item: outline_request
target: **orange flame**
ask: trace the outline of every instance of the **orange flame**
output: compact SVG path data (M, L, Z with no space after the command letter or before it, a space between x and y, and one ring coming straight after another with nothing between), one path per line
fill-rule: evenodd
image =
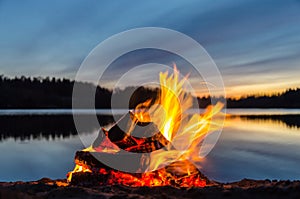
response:
M74 170L72 171L67 174L67 178L68 182L70 182L72 178L73 173L82 172L91 172L91 170L87 167L81 166L76 164Z
M145 118L149 119L158 126L158 128L165 138L171 142L173 147L169 146L168 150L161 150L152 152L150 158L150 165L148 170L152 171L162 167L168 165L175 160L180 160L189 159L198 162L200 149L199 144L208 133L219 128L220 128L221 122L213 122L212 118L222 114L221 110L224 104L218 103L214 106L207 107L206 111L203 115L197 114L190 115L187 111L193 107L193 99L192 95L186 93L184 87L186 83L187 77L180 79L179 74L180 74L175 65L174 66L174 73L168 76L168 72L160 73L160 93L155 103L143 117L140 115L144 112L140 112L138 118L140 119ZM144 102L137 107L145 106ZM148 101L146 104L150 104Z
M187 77L181 78L175 64L173 74L169 75L168 72L160 73L159 77L160 83L160 93L154 103L150 100L145 101L137 106L134 112L136 118L141 122L152 122L156 124L161 133L172 144L165 147L168 150L159 150L153 151L150 156L148 171L150 172L145 173L139 178L127 173L115 171L110 171L110 184L119 183L119 184L141 186L159 186L170 185L170 180L166 180L168 177L164 167L176 161L181 161L190 160L193 162L200 160L199 155L201 147L199 145L208 133L221 127L222 122L212 119L219 115L224 104L218 103L214 106L208 106L204 114L196 114L190 115L187 111L193 107L193 97L189 94L185 92L185 88ZM173 179L180 180L182 186L205 186L205 181L195 177L195 173L190 169L188 164L180 164L177 169L185 172L186 174L184 178ZM119 151L116 145L112 145L105 142L104 147L95 149L91 147L85 150L90 151L115 152ZM75 169L67 175L70 182L74 172L91 172L90 168L83 168L80 166L76 165Z

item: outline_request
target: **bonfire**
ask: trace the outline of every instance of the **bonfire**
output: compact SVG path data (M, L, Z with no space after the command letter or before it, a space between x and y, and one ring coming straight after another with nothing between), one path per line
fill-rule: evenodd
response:
M154 99L150 99L136 106L135 110L131 110L118 121L109 129L102 128L97 138L89 148L77 152L75 156L75 166L74 170L68 173L68 183L76 185L111 185L118 184L130 186L167 186L167 185L179 187L205 187L209 181L199 170L197 166L202 160L199 155L202 141L207 135L220 127L220 123L211 121L213 117L221 113L222 105L220 102L213 106L209 105L204 113L190 114L187 111L193 107L193 98L191 94L187 93L185 87L187 82L188 76L180 78L179 72L175 66L172 74L165 72L161 72L159 76L160 84L159 95ZM98 160L107 157L116 157L109 160L121 164L126 162L133 163L128 165L136 172L121 171L110 167ZM130 155L131 153L139 154L139 160L132 159Z

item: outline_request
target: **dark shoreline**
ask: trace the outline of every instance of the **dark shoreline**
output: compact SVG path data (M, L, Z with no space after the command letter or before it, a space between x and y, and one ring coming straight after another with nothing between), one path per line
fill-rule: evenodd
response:
M75 84L74 80L63 78L63 79L52 77L53 78L47 77L43 78L37 77L25 77L25 76L9 78L0 74L0 109L46 109L50 108L57 109L61 108L62 109L72 108L72 101L81 100L73 98L73 89ZM247 95L247 93L241 98L237 99L233 98L215 97L193 96L195 102L198 102L198 106L205 109L212 101L219 101L227 104L227 108L300 108L300 88L288 88L284 91L279 93L274 93L271 95L264 94L260 95ZM159 92L159 88L150 88L141 86L129 87L122 89L117 89L117 92L112 92L111 88L106 88L86 82L76 82L76 88L88 94L91 92L95 93L95 108L111 108L111 100L113 95L117 99L130 99L129 105L126 100L118 102L118 107L113 108L134 108L136 105L149 99L155 99ZM89 106L82 104L82 108L90 108ZM86 96L83 92L81 96Z
M67 184L66 180L53 180L45 178L40 180L28 182L0 182L0 199L12 198L19 199L45 199L51 198L55 199L62 198L89 198L93 199L99 198L103 199L108 198L114 199L121 198L130 198L134 199L139 198L250 198L300 198L300 180L292 181L286 180L282 181L272 180L256 180L244 179L238 182L226 183L215 183L203 188L178 188L166 186L167 187L129 187L117 185L111 186L84 187L78 186L71 186Z

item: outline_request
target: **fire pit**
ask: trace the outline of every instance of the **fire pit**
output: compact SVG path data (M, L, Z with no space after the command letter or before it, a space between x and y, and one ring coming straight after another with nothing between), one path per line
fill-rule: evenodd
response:
M127 113L109 129L101 129L97 138L91 146L85 150L76 152L75 159L76 166L73 171L68 173L68 180L71 185L113 185L118 184L130 186L165 186L169 185L177 187L203 187L211 182L202 174L194 163L200 161L199 154L201 143L206 135L214 129L219 127L219 125L211 122L213 116L220 113L223 104L218 104L215 106L209 106L204 114L188 114L186 111L192 107L192 96L188 94L184 91L184 85L186 78L179 80L179 73L175 65L173 74L169 76L167 72L160 74L160 93L156 100L150 99L136 106L134 110ZM100 160L104 160L115 165L122 165L123 171L108 166ZM129 169L135 172L127 172Z

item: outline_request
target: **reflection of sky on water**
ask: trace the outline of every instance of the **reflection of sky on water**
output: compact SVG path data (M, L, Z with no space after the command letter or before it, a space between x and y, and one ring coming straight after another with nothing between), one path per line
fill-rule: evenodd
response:
M237 117L227 118L226 124L220 138L212 152L203 160L201 170L209 177L215 180L222 181L230 181L239 180L243 178L266 179L299 179L300 175L299 165L300 161L300 128L289 128L285 123L279 120L263 119L250 119ZM1 172L0 177L0 181L35 180L43 177L58 178L65 178L65 174L74 167L74 152L84 148L79 138L74 135L63 138L58 136L54 139L47 140L43 137L22 141L19 139L8 138L0 142L0 151L1 161L0 168ZM93 135L87 132L86 136L90 138L97 136L97 131L94 131Z
M0 168L1 172L0 177L0 181L13 181L22 180L26 181L31 180L35 180L39 179L43 177L58 178L65 178L67 172L71 170L74 166L74 159L75 151L79 150L84 148L78 136L71 136L71 137L64 139L47 140L43 138L39 140L16 141L11 138L0 144L0 153L1 161Z
M232 181L239 180L243 178L266 179L297 179L300 175L299 167L300 159L300 130L298 129L287 128L287 126L282 123L270 120L247 120L239 118L234 118L232 119L228 119L218 142L213 150L206 158L202 165L204 173L213 179L220 181Z

